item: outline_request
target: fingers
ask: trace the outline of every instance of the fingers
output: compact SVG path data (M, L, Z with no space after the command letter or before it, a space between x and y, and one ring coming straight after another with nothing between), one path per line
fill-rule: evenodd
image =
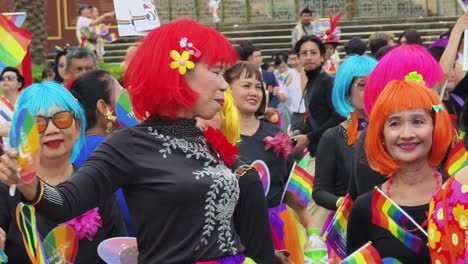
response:
M0 229L0 250L4 250L5 249L6 235L5 231L1 228Z
M21 183L20 182L20 177L18 177L18 167L16 161L17 154L16 151L10 150L8 150L6 154L2 155L0 158L0 181L8 185L17 184Z

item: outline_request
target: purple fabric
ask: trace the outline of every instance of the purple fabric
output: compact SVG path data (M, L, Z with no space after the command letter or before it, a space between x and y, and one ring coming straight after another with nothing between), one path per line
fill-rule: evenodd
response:
M330 225L333 218L335 214L335 211L331 211L327 218L326 219L323 226L322 227L320 235L322 238L324 234L329 225Z
M446 47L448 44L449 39L448 37L444 37L440 39L439 39L430 45L429 46L428 48L436 47L438 46L442 47Z
M280 241L284 241L284 223L280 216L281 213L286 210L286 206L284 203L275 207L269 208L269 218L272 230L274 231Z
M244 254L236 254L238 255L223 257L223 258L211 261L201 262L196 262L196 264L241 264L244 262L245 258Z
M362 118L358 118L358 131L361 131L365 129L365 127L366 129L368 125L368 121Z

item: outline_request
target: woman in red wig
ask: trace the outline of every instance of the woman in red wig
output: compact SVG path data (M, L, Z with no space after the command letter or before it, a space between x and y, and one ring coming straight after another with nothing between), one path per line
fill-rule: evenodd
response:
M444 180L442 176L435 168L442 160L455 134L449 115L439 98L429 89L418 81L423 81L421 75L414 72L406 77L407 81L391 81L385 88L377 100L370 116L368 131L365 143L365 149L370 167L383 175L387 175L388 180L377 189L361 196L356 200L350 214L348 225L347 242L347 253L351 254L370 240L382 258L391 257L398 259L403 263L429 263L430 259L425 231L427 224L427 213L432 193L441 186ZM386 213L384 204L391 203L400 207L396 212ZM411 221L398 221L404 219L390 216L406 214ZM400 228L396 238L390 230L396 230L395 226ZM394 221L394 226L386 225Z
M16 177L17 167L13 159L18 155L12 151L1 157L0 168L0 181L9 184L16 184L26 203L33 204L39 213L57 221L69 219L94 207L122 187L136 231L139 252L138 263L194 263L210 261L217 263L240 263L244 261L243 248L234 228L232 217L239 194L238 180L228 166L233 164L235 153L232 146L221 134L205 133L195 126L195 117L210 119L219 112L224 102L223 93L228 86L223 77L224 69L236 61L236 53L226 38L216 31L188 19L183 19L162 26L149 33L139 48L127 71L126 82L136 116L145 120L138 126L120 129L105 139L77 172L65 183L55 188L45 185L36 179L29 183L24 183Z

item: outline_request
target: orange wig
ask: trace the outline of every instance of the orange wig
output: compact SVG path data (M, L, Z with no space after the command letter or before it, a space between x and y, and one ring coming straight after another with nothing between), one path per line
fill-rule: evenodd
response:
M399 165L390 155L382 142L383 138L383 132L385 123L391 114L407 110L420 109L424 109L430 113L433 119L434 126L432 142L432 146L428 156L429 162L431 166L437 166L443 159L446 154L448 148L455 136L455 131L448 113L439 98L429 89L422 84L414 81L398 81L394 80L389 83L378 98L370 116L369 125L365 143L365 149L370 167L375 170L384 175L392 175L399 170ZM432 106L436 106L437 112Z

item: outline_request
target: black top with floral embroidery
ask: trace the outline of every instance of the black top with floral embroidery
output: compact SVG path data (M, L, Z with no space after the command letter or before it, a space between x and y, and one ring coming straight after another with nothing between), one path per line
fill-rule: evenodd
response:
M198 261L206 261L242 253L243 247L234 229L232 217L239 195L238 181L233 173L214 153L199 129L195 125L195 120L180 119L173 121L152 120L131 128L124 128L115 132L99 145L95 151L69 181L55 188L45 187L43 198L36 206L38 212L58 221L79 215L92 208L115 192L118 188L122 187L137 234L139 253L139 263L192 263Z

